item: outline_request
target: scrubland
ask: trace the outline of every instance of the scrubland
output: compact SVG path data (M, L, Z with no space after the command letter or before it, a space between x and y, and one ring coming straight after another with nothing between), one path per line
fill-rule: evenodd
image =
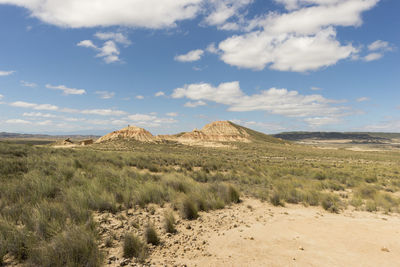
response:
M359 152L340 150L323 150L281 142L275 142L271 138L270 142L235 143L225 148L210 148L186 146L171 142L157 143L145 143L122 140L73 149L56 149L48 146L19 145L0 142L0 262L17 262L31 266L101 266L104 262L104 250L113 244L113 240L106 240L104 247L100 247L101 235L95 214L120 214L128 210L150 209L148 204L167 205L171 208L164 215L164 230L172 235L176 230L175 214L182 221L197 220L200 212L220 209L239 202L241 198L255 198L280 206L295 204L307 206L320 206L331 213L339 213L348 208L369 212L398 213L400 201L400 152ZM123 244L126 258L134 257L142 260L149 256L146 246L156 246L160 241L157 230L150 221L145 223L138 222L134 227L141 229L142 236L127 232Z

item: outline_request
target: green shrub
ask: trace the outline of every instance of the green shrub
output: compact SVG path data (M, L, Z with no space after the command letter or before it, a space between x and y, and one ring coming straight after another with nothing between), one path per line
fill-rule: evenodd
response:
M365 207L366 211L371 212L377 211L377 207L375 201L371 200L368 200L366 203Z
M328 211L334 213L339 213L340 209L340 202L339 198L335 195L327 194L322 197L322 201L321 203L323 208Z
M275 191L270 197L270 203L271 201L272 205L277 206L284 206L284 203L281 196L278 192Z
M196 205L193 201L193 200L188 197L186 197L182 200L181 207L181 211L182 217L189 220L193 220L198 218L198 209Z
M176 223L174 215L172 211L166 211L164 215L164 226L167 233L176 233L177 231L175 227L175 223Z
M51 243L45 243L32 251L30 261L33 265L38 266L50 267L53 266L91 266L95 267L102 266L103 256L98 247L96 237L86 229L79 227L74 227L66 231L55 237Z
M135 258L140 258L145 256L146 252L146 247L144 243L135 235L131 233L127 233L124 238L123 249L123 257L128 258L137 257Z
M144 234L145 235L145 239L148 244L158 245L160 243L160 239L159 238L156 230L153 224L149 223L146 227Z

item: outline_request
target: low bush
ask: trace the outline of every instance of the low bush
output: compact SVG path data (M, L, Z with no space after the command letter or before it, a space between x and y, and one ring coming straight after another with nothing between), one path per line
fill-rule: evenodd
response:
M124 236L123 251L123 257L128 258L136 257L137 258L143 258L146 254L146 247L144 243L137 236L132 233L128 233Z
M175 223L176 223L174 215L172 211L166 211L164 215L164 226L167 233L176 233L177 231L175 227Z
M183 218L190 220L194 220L198 218L198 209L196 205L193 201L193 200L188 197L186 197L182 200L181 207L181 214Z
M145 235L145 239L148 244L157 245L159 245L160 241L159 237L155 228L153 224L151 223L149 223L146 227L144 234Z

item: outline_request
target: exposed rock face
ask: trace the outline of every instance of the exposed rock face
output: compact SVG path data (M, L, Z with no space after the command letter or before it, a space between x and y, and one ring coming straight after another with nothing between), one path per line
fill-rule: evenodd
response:
M142 128L141 128L134 126L129 126L127 127L117 131L112 132L100 138L96 141L96 143L100 143L106 141L118 139L133 139L138 141L147 142L151 142L155 140L155 137L148 131Z
M250 137L246 130L235 125L228 121L217 121L206 125L200 130L196 129L191 132L188 132L177 135L164 135L154 136L145 129L133 126L129 126L120 130L108 134L98 139L95 143L100 143L106 141L120 139L132 139L144 142L175 141L184 144L196 144L200 145L204 143L219 142L250 142Z
M178 137L177 138L178 141L185 141L183 142L192 141L208 141L227 142L236 141L245 142L249 142L249 134L243 129L238 128L234 126L231 122L227 121L217 121L206 125L200 130L195 129L191 132L185 133Z

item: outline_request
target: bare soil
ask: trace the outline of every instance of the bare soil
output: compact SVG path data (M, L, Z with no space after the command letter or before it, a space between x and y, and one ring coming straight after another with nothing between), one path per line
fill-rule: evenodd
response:
M133 232L142 237L144 226L151 221L158 230L162 243L158 246L149 246L149 256L144 265L151 266L398 266L400 261L400 218L398 214L390 215L357 211L349 209L337 214L329 213L318 207L306 207L299 205L288 205L284 207L277 207L252 199L245 199L242 203L230 206L222 210L212 211L207 213L201 212L199 219L192 221L177 219L177 234L166 234L163 225L163 215L168 206L163 208L154 206L144 210L139 209L117 214L102 213L96 215L102 230L103 241L112 236L116 236L111 248L106 248L104 243L102 247L106 252L105 266L143 266L139 261L122 258L123 235L127 232Z

